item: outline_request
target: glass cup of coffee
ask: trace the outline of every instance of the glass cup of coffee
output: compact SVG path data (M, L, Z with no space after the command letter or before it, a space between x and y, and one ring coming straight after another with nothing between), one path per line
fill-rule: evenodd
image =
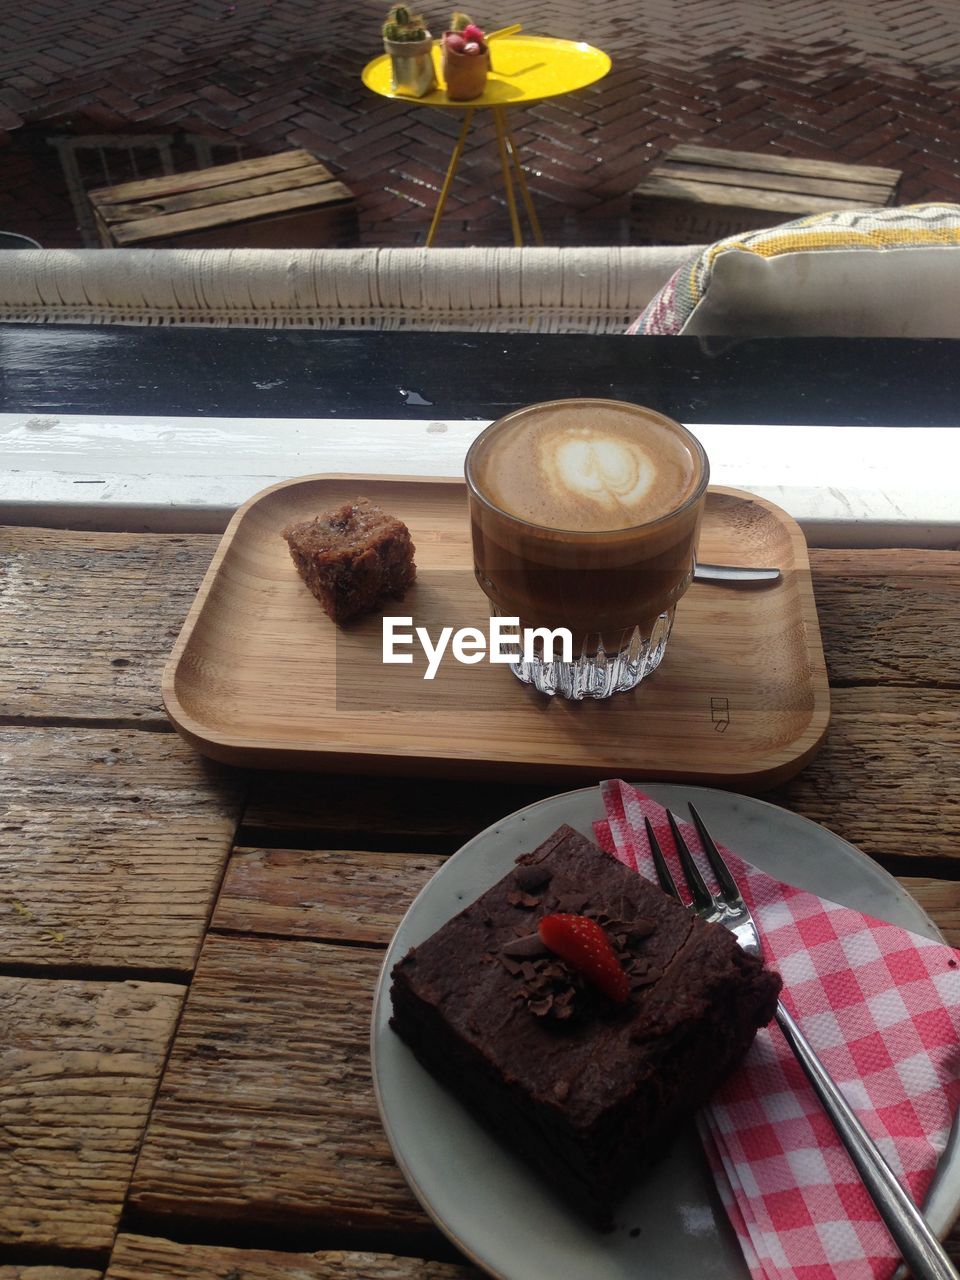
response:
M469 448L465 465L476 576L496 618L518 620L516 646L506 647L514 674L542 692L574 699L603 698L635 687L660 664L669 638L677 604L692 580L697 539L709 476L709 463L701 444L682 426L654 410L615 400L582 398L537 403L506 415L482 432Z

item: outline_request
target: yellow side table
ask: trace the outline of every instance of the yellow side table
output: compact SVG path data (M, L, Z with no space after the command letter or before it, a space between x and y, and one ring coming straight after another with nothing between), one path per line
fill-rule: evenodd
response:
M451 101L442 87L419 99L393 91L389 56L384 54L369 62L362 72L363 83L374 92L385 97L433 107L464 110L464 118L442 186L427 238L427 245L432 246L476 109L488 108L492 111L499 151L502 177L515 245L523 243L511 168L537 244L543 245L543 237L519 159L518 149L507 126L506 109L569 93L595 83L610 71L611 59L606 53L585 43L539 36L492 37L490 45L492 67L483 94L468 102ZM432 49L439 84L443 85L439 41Z

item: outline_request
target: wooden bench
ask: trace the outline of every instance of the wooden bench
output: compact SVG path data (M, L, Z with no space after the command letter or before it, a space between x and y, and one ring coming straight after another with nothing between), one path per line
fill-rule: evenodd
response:
M634 242L655 244L711 242L741 231L754 230L817 213L893 205L901 176L898 170L737 151L728 151L682 144L671 151L632 192L632 229Z
M101 243L106 247L208 247L295 248L336 247L356 243L356 202L351 190L310 154L301 150L133 182L88 193Z

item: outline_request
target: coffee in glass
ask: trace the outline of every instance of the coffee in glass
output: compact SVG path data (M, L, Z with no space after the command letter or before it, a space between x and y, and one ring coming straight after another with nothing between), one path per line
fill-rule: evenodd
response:
M535 404L509 414L486 429L473 443L465 460L476 576L496 615L519 618L520 628L568 629L572 638L572 661L556 660L553 653L516 651L513 673L543 692L576 699L599 698L634 687L661 663L678 601L690 584L709 474L708 461L701 445L685 428L653 410L611 399L568 399Z

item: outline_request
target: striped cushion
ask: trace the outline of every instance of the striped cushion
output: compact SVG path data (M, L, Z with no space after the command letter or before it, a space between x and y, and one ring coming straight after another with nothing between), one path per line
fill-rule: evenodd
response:
M630 333L756 336L865 336L960 337L960 205L941 203L816 215L759 231L730 236L703 250L675 273L626 332Z

